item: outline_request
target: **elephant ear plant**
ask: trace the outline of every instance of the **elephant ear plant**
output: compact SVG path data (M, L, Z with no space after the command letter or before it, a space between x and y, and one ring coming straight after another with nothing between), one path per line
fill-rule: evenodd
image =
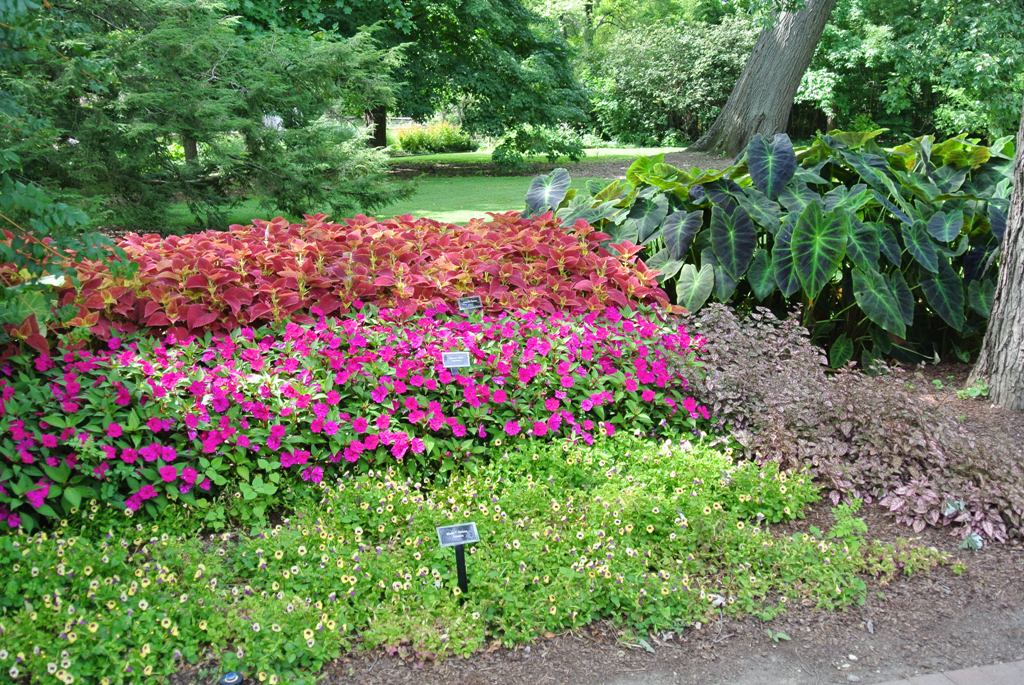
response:
M569 189L569 174L562 168L534 179L527 200L529 214L552 212L568 226L581 218L608 235L607 249L637 244L647 265L658 271L661 283L677 303L694 312L712 298L745 309L766 305L780 314L797 305L815 340L829 350L830 363L837 368L855 359L864 364L888 355L911 362L952 355L965 361L981 342L993 295L1000 241L1006 225L1014 142L1008 136L987 147L963 135L940 142L928 134L887 149L876 142L885 129L857 132L831 131L796 149L786 134L753 137L737 164L722 170L680 169L665 163L663 156L639 158L628 170L625 179L581 192Z

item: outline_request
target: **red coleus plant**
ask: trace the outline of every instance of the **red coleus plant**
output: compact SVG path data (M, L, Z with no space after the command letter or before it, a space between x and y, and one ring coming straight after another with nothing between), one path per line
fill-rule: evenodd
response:
M367 302L411 312L451 304L458 296L480 295L485 310L588 311L646 303L666 304L666 297L655 281L655 275L627 249L614 254L599 246L607 237L581 221L567 228L549 215L526 219L512 212L460 226L404 216L380 222L363 216L333 224L322 214L307 216L303 223L290 224L282 218L231 226L227 232L209 231L186 236L126 235L119 245L139 267L134 277L115 277L103 262L87 261L77 267L81 285L62 294L62 304L79 307L72 324L90 326L103 337L112 329L159 328L184 333L205 330L228 331L240 326L287 320L309 322L319 314L332 315L349 310L355 302Z

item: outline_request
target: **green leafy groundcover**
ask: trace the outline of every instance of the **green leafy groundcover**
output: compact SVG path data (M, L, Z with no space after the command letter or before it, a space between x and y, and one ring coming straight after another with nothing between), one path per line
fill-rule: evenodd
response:
M0 669L15 682L61 682L100 683L158 682L192 662L205 671L237 669L263 683L312 683L324 664L347 650L389 647L422 657L468 654L494 640L509 645L608 618L626 631L674 630L724 614L752 614L768 620L794 602L832 609L864 600L865 577L932 567L943 560L936 550L869 543L855 506L838 507L832 529L785 534L770 525L801 516L818 495L807 473L780 473L776 464L734 463L726 449L703 443L650 443L621 433L590 446L557 443L506 452L476 471L463 470L442 486L402 479L392 470L349 475L319 485L318 501L308 500L280 524L246 533L200 536L198 520L181 509L167 510L158 522L135 523L119 509L93 503L49 533L11 534L0 539L4 586L0 606ZM435 526L475 520L482 538L468 553L469 594L461 597L453 573L453 553L437 545Z

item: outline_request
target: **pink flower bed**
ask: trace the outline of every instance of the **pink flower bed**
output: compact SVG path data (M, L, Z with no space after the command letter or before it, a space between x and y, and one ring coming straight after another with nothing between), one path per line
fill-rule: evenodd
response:
M611 310L583 315L519 313L479 320L440 318L393 319L388 312L259 331L247 328L206 339L112 338L104 351L60 349L53 355L21 355L0 366L0 519L11 527L59 515L87 499L98 498L130 510L155 510L173 500L188 501L222 492L241 494L248 501L281 497L295 482L318 482L337 469L399 462L412 472L434 474L467 459L488 457L507 440L570 438L587 442L619 430L650 432L696 429L709 413L687 391L703 341L676 324L639 313ZM467 369L444 369L442 352L467 350L473 364Z

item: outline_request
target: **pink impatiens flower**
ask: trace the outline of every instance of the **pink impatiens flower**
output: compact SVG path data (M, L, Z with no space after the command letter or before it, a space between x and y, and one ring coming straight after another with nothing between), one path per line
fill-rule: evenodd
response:
M521 428L518 422L514 421L507 421L504 426L504 430L506 434L510 436L514 436L520 433Z
M116 438L121 437L123 433L123 429L119 424L115 422L111 422L107 427L106 432L107 436L111 438Z
M49 484L44 481L40 481L37 488L26 492L25 496L33 508L38 509L43 506L44 502L49 493L50 488Z
M177 479L178 475L177 467L172 465L167 465L159 468L158 471L161 478L164 482L169 483L173 482Z

